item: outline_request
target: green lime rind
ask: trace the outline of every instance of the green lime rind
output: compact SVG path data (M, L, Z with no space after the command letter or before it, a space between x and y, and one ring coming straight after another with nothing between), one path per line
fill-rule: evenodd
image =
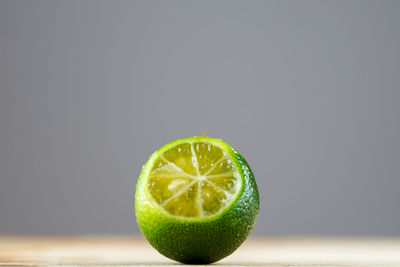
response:
M166 257L184 263L210 263L215 262L229 255L239 247L251 232L256 221L259 209L259 194L254 176L247 162L237 151L221 140L209 137L190 137L192 138L179 139L164 146L153 154L143 168L138 180L135 195L135 212L138 225L142 233L153 247ZM211 143L223 149L235 165L241 179L242 188L237 193L236 198L220 213L212 217L192 218L175 217L168 214L164 211L153 201L146 189L146 179L156 158L165 151L172 147L185 142L195 142L202 141Z

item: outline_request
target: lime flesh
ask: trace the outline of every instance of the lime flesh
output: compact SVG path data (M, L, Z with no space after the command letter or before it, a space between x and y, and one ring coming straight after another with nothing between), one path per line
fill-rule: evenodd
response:
M151 196L157 203L162 208L170 215L191 218L196 218L209 217L217 214L227 206L235 196L240 185L241 180L237 178L239 176L231 159L222 149L210 143L198 142L186 142L171 148L160 155L155 161L147 182L147 187Z

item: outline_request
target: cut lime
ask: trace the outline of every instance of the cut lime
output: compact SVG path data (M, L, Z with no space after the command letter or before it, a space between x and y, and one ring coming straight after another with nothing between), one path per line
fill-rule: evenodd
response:
M259 200L257 188L253 175L247 163L241 155L221 140L208 137L193 137L178 140L166 145L152 155L142 170L137 185L135 197L135 208L136 216L139 227L146 238L159 252L172 259L186 263L208 263L216 261L232 253L245 239L253 227L258 213L259 205Z

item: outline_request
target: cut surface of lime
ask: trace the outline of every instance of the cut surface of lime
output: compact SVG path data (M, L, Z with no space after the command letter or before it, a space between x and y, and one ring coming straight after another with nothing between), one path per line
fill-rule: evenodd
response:
M203 142L185 142L170 148L156 157L147 182L148 191L152 198L157 204L162 209L170 215L191 218L200 218L213 216L219 213L230 204L237 194L238 189L241 185L236 168L230 156L225 153L223 149L214 144Z

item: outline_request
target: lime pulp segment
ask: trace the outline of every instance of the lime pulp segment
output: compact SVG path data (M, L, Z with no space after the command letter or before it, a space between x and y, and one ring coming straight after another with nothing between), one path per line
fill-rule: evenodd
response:
M147 180L147 187L150 194L153 199L164 211L170 215L188 218L196 218L209 217L218 214L234 200L241 183L236 168L231 159L221 148L213 144L205 142L185 142L176 145L163 152L156 157Z

